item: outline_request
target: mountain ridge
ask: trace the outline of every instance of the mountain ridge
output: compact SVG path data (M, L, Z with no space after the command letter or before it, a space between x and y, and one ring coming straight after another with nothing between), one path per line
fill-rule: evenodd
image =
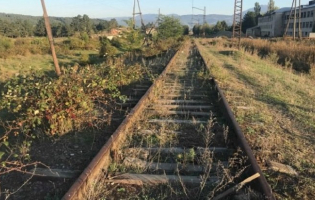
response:
M36 24L37 22L41 17L42 16L36 16L17 14L4 13L0 13L0 19L8 20L12 21L19 20L30 20L31 24ZM203 15L195 15L193 16L194 20L192 20L192 15L190 14L182 15L174 14L170 14L166 16L174 16L174 17L179 19L183 25L187 25L191 27L193 26L191 25L198 23L199 19L199 23L203 23ZM228 25L232 25L233 21L233 15L213 14L210 14L206 15L206 20L208 24L213 25L217 23L219 21L223 21L224 19ZM100 20L107 20L116 19L119 25L125 25L127 24L123 21L131 19L131 17L106 17L104 18L92 18L90 19L94 22L98 22ZM145 24L150 23L155 23L158 17L158 14L143 14L143 19ZM60 22L65 23L71 23L72 17L60 17L50 16L51 22L52 23ZM267 12L267 5L261 5L261 13L263 13ZM140 27L141 23L140 16L136 16L136 25ZM254 7L243 11L243 15L250 11L254 11Z

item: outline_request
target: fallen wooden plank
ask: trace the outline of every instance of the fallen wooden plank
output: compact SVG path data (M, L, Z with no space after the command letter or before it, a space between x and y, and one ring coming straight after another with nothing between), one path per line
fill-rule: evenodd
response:
M240 183L231 188L219 195L213 198L213 200L218 200L222 199L235 192L239 190L246 184L260 177L260 175L261 174L257 173L255 174L250 177L246 179Z
M204 104L209 103L209 102L201 100L182 100L176 99L178 100L158 100L157 102L162 104L166 103L167 104L173 103L180 104Z
M269 169L274 171L283 173L291 175L298 175L298 174L291 166L271 161L267 161L267 165L269 166Z
M162 97L184 97L182 98L189 97L194 97L205 98L209 97L207 95L203 95L189 94L165 94L167 95L162 95Z
M156 104L152 107L158 109L162 108L165 109L182 109L191 110L195 110L210 109L214 107L210 105L174 105L160 104Z
M126 166L140 169L157 170L162 170L166 172L185 171L185 172L194 173L201 173L205 172L206 168L204 166L188 164L174 163L163 163L147 162L143 160L136 158L130 157L126 157L124 160L123 164ZM212 163L211 168L211 172L212 172L216 170L218 165L216 163ZM222 166L226 167L228 166L228 162L221 162Z
M200 155L207 151L209 151L212 153L219 154L223 154L230 155L234 153L235 151L236 150L226 148L224 147L213 147L205 148L201 147L193 148L188 148L186 149L178 147L174 147L170 148L129 148L124 150L128 155L133 154L133 155L137 155L137 153L146 155L158 153L165 154L181 154L188 153L192 151L192 149L194 150L196 154Z
M205 124L209 123L206 121L190 120L179 120L163 119L154 119L147 121L150 123L168 123L183 124Z
M207 112L201 112L185 111L166 111L160 110L162 111L157 110L153 112L155 113L159 113L165 115L177 115L192 116L210 116L214 117L216 116L211 113Z
M143 185L155 185L160 184L175 183L194 184L198 184L202 183L203 180L198 176L187 176L167 175L162 175L142 174L133 174L127 173L114 177L113 179L109 179L105 180L107 182L123 184L138 185L142 186ZM207 180L207 184L213 184L218 183L219 179L218 177L211 177Z
M31 169L30 172L31 173L35 176L38 176L46 178L72 178L77 177L80 173L80 171L76 170L72 170L58 169L40 168L33 168L35 169Z

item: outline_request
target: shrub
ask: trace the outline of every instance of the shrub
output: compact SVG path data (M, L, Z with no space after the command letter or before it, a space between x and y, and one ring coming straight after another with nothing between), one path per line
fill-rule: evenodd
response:
M12 48L13 44L11 39L3 37L0 36L0 58L7 58L7 57L9 53L8 51Z
M106 37L102 37L98 38L100 39L100 48L99 55L100 57L109 56L113 56L117 54L118 52L118 51L110 42Z

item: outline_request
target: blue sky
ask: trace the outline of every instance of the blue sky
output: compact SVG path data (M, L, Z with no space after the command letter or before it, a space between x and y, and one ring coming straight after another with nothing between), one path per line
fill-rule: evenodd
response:
M70 17L86 14L93 18L113 17L126 16L131 16L133 5L133 0L45 0L48 13L51 16ZM149 14L158 13L158 9L160 8L162 14L192 14L192 1L194 6L203 9L206 5L207 14L225 14L232 15L234 10L234 0L140 0L141 9L143 14ZM0 0L0 12L38 16L42 16L42 9L40 0ZM270 0L243 0L243 11L254 6L255 2L259 2L262 5L267 5ZM274 0L277 7L291 7L292 0ZM202 11L194 10L194 14L202 14ZM309 0L301 0L302 4L307 4Z

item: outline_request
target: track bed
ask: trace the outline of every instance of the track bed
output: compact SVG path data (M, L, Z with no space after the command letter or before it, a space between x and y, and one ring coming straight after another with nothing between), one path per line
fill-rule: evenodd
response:
M266 180L261 176L261 171L253 168L253 155L249 155L238 135L230 117L222 101L223 97L209 74L204 61L193 43L187 43L175 56L162 74L153 85L145 94L131 113L114 134L111 140L106 144L98 155L63 199L83 198L88 199L245 199L257 199L272 198L270 187L259 185ZM250 183L245 185L245 181ZM98 169L98 173L94 172ZM237 192L233 191L237 188Z

